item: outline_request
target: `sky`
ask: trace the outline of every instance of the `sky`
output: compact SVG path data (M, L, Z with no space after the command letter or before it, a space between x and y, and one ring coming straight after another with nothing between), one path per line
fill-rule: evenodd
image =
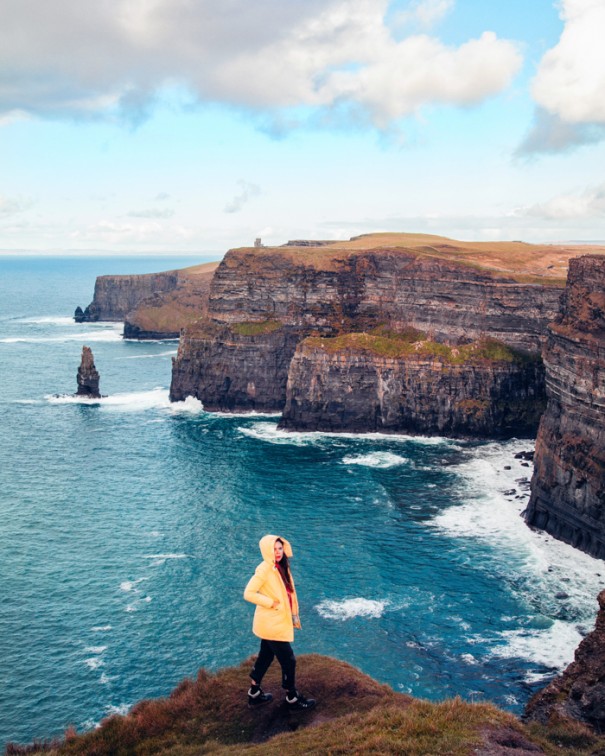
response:
M582 241L605 240L605 0L188 0L2 0L0 7L0 253L105 252L115 254L223 253L231 247L251 245L257 236L270 246L301 238L340 239L377 231L429 232L466 240Z

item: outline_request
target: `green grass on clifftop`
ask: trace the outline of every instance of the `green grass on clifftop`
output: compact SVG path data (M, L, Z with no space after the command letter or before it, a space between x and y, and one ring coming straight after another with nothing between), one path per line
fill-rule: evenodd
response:
M454 346L441 343L430 338L424 333L412 328L396 331L384 327L380 327L369 332L343 334L334 338L308 337L304 343L313 348L320 349L330 354L341 352L360 352L387 358L414 358L435 359L448 364L456 365L492 362L522 363L534 357L515 350L503 343L493 339L485 338L464 345Z
M266 320L261 322L256 322L252 321L236 323L231 324L231 330L235 333L241 336L252 336L268 334L277 330L283 325L279 321L273 320Z
M200 754L249 754L253 756L325 754L388 754L469 756L476 753L513 753L589 754L605 744L580 725L566 728L525 727L515 717L489 704L469 704L458 698L437 703L419 700L397 693L343 662L319 655L299 656L299 686L307 694L317 697L317 709L307 713L291 713L284 707L278 665L273 665L263 683L264 689L273 693L275 701L257 710L248 710L245 699L251 659L236 668L224 669L213 675L201 669L196 680L184 680L168 698L140 702L125 716L115 715L103 721L96 730L80 735L69 729L63 741L27 746L7 745L7 754L46 753L55 756L77 755L86 756L196 756Z

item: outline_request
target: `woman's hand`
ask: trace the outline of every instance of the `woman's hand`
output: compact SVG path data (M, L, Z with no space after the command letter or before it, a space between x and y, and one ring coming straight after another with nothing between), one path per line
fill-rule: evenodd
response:
M278 600L274 600L272 605L272 609L278 609L280 605L280 603Z
M301 625L300 620L298 615L293 614L292 617L293 624L294 628L301 629Z

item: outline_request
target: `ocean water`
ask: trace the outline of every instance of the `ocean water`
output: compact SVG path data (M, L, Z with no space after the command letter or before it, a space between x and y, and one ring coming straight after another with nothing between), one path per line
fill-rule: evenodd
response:
M76 305L90 302L96 274L150 272L194 263L195 259L0 258L0 743L60 735L69 724L86 730L112 712L124 712L140 698L166 695L184 676L194 676L201 665L212 670L238 663L256 651L257 641L251 633L253 607L242 600L242 590L260 559L257 542L267 532L281 533L292 541L303 628L295 642L297 653L318 652L344 659L400 691L435 700L458 694L472 701L490 701L519 714L530 694L571 661L576 645L593 626L605 564L524 526L520 513L528 501L524 480L532 474L513 454L532 447L527 441L477 444L439 438L285 433L277 430L277 417L208 414L195 399L171 405L167 396L176 342L124 342L119 324L75 324L70 317ZM92 347L106 398L92 403L58 395L73 393L83 343Z

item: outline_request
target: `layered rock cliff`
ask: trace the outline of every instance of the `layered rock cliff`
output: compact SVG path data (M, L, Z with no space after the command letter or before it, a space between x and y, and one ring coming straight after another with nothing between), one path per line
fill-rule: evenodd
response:
M464 244L437 237L400 234L365 237L332 244L230 250L217 269L210 287L207 322L217 325L216 331L194 326L184 332L173 370L171 395L175 400L192 392L208 408L251 409L251 401L272 411L284 409L287 372L297 341L311 335L330 337L384 327L400 331L412 326L426 332L429 341L460 344L487 339L497 340L513 349L538 354L545 337L547 323L555 317L563 287L562 277L571 249L534 247L523 244ZM466 396L458 390L448 409L466 400L465 419L435 420L430 426L449 427L487 429L508 381L516 391L534 393L537 408L541 408L542 375L538 366L525 367L523 373L509 365L500 367L471 371ZM517 434L525 434L535 427L535 419L521 418L525 411L518 411L514 423L509 410L499 410L498 428L518 427ZM280 332L260 338L242 335L242 329L257 323L279 323ZM445 385L426 381L414 385L416 398L422 385L428 393L417 401L430 403ZM380 423L396 428L392 407ZM429 414L419 413L417 432L431 432L423 425ZM422 367L426 374L436 375L437 361ZM461 371L454 381L460 388L465 379ZM375 429L377 421L374 415L365 430ZM359 416L353 423L363 430L365 421ZM483 380L481 400L473 394ZM486 395L492 396L489 413L485 408ZM294 414L289 413L286 423L294 422ZM498 430L497 434L509 435L509 430ZM366 359L366 368L376 372ZM297 362L298 378L303 375Z
M536 444L535 463L530 502L526 514L528 524L538 527L594 556L605 558L605 255L587 255L571 261L567 285L558 317L550 327L548 339L543 355L545 364L548 405L540 425Z
M145 339L178 338L181 331L186 326L207 315L211 280L219 263L208 263L177 271L177 282L174 289L156 293L142 300L130 311L126 314L124 321L124 338Z
M331 332L366 330L384 323L400 328L411 325L429 332L438 339L467 340L488 336L520 349L539 352L547 324L556 316L563 283L545 278L539 284L535 277L509 275L462 259L447 259L420 248L346 249L330 247L310 248L292 248L230 250L217 270L210 290L209 315L226 323L274 318L287 325Z
M75 315L76 322L120 321L143 300L155 294L174 290L178 283L178 270L160 273L136 275L114 275L100 276L96 278L93 300L83 311L79 308L81 315Z
M178 401L190 396L200 399L208 411L252 411L269 412L280 411L285 403L287 375L292 356L301 336L299 329L284 326L275 320L259 323L221 324L211 320L202 320L185 329L180 338L178 354L174 360L170 393L170 401Z
M559 720L560 722L579 721L588 725L600 734L605 731L605 590L598 595L599 610L594 630L584 638L575 652L573 662L545 688L531 698L525 710L524 719L528 721L537 721L544 724Z
M124 338L143 339L177 338L184 327L207 314L210 284L218 263L212 262L177 270L153 274L110 276L101 276L96 279L93 302L83 310L78 306L73 317L77 322L112 321L124 320Z
M285 407L280 425L284 429L304 431L361 431L404 432L478 438L530 437L534 435L545 404L542 363L537 357L532 359L495 342L476 342L455 349L427 340L423 335L379 334L349 334L335 339L308 338L299 345L290 366Z

